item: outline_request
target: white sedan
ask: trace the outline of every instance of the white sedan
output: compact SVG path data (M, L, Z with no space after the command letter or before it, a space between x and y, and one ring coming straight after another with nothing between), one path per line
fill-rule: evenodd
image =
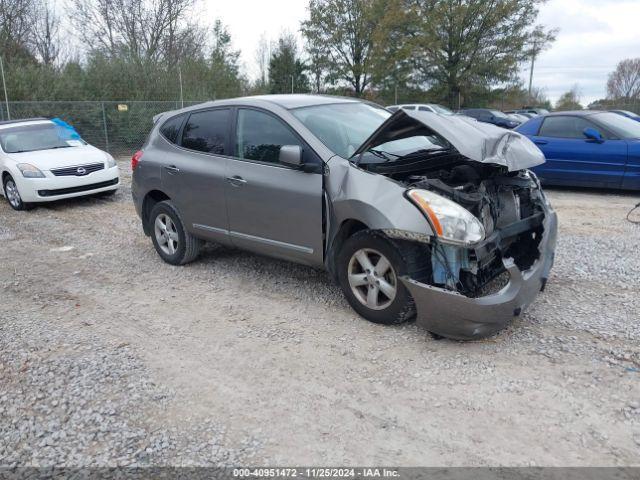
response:
M13 209L18 210L28 209L37 203L51 201L104 192L113 194L119 187L119 170L115 161L111 155L86 143L70 126L57 119L31 119L0 122L0 173L3 187L2 191Z

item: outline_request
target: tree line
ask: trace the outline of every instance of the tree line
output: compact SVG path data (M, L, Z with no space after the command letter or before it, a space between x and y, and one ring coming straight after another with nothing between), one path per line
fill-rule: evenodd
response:
M52 0L0 0L0 54L4 62L8 94L11 100L176 100L181 93L185 101L224 98L247 94L309 92L360 96L386 103L433 101L453 106L486 105L504 109L530 104L550 106L542 89L526 89L519 78L520 68L553 43L556 33L537 23L538 12L545 0L308 0L308 18L300 24L300 36L285 32L274 42L262 37L254 55L257 78L247 77L227 27L218 19L208 26L196 21L198 0L70 0L67 9L57 9ZM610 95L637 96L637 89L623 86L623 73L610 82Z

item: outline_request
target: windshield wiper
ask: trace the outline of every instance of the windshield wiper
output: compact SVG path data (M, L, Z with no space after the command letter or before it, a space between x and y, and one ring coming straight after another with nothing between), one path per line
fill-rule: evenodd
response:
M402 157L403 156L384 151L380 150L373 149L369 149L368 152L372 153L374 155L387 161L389 161L397 159Z
M55 146L48 148L51 149L65 148L69 148L72 146L68 145L58 145L60 146Z
M450 152L452 148L446 148L442 148L432 149L420 149L405 155L399 156L397 159L402 160L419 156L425 155L435 155Z

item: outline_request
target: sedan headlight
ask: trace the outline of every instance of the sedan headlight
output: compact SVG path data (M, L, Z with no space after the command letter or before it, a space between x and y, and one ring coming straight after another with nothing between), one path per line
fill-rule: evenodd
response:
M428 190L414 189L407 192L408 196L413 202L425 215L429 220L436 234L442 241L464 245L474 244L485 238L485 231L481 222L470 212L458 204Z
M107 168L112 168L116 166L117 166L117 164L114 158L109 154L107 154Z
M22 163L17 165L17 167L25 178L45 178L43 172L36 167L30 164L26 163Z

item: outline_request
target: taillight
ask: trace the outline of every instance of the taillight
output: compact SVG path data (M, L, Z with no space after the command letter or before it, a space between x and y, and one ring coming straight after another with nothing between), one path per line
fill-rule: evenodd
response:
M131 167L132 171L136 169L140 160L141 160L143 153L142 149L138 151L131 157Z

